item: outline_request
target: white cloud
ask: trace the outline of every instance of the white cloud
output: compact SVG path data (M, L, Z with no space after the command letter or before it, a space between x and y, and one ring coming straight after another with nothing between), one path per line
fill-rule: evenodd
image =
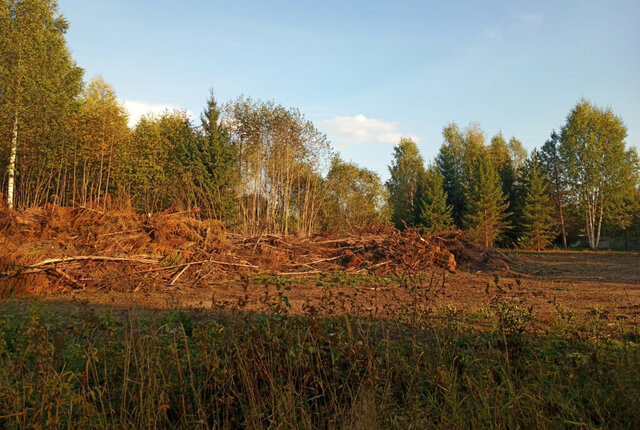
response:
M192 111L182 109L170 104L163 104L155 105L140 101L126 100L122 100L121 102L129 113L129 119L128 123L130 127L133 127L144 114L152 114L156 115L161 114L166 111L181 110L185 111L190 118L194 118L194 115Z
M397 144L402 137L407 137L412 139L417 142L419 140L417 136L400 133L395 122L386 122L378 119L368 118L364 114L359 114L351 117L345 116L338 116L333 119L320 121L319 125L327 134L330 139L337 148L342 148L360 143Z
M542 15L538 14L522 14L518 16L520 20L521 21L526 24L536 25L541 23L542 21Z
M505 40L503 33L499 28L495 27L486 27L481 30L480 37L484 40L490 42L494 42L503 43Z

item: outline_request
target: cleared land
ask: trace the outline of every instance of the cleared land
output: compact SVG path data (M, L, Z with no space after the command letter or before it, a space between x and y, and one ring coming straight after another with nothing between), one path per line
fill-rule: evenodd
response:
M390 275L386 276L338 271L332 271L304 276L261 274L239 275L194 286L185 283L128 291L118 288L117 280L113 288L58 290L50 294L38 295L41 299L56 302L77 301L96 305L122 307L210 309L261 311L280 293L286 298L292 314L303 314L310 305L322 312L332 302L331 314L358 314L393 317L399 310L419 303L423 310L435 311L444 307L454 307L460 312L476 312L489 306L497 290L495 280L503 288L505 297L524 301L534 308L534 315L542 322L557 314L557 305L561 305L576 312L580 316L586 316L596 308L602 308L612 325L616 318L632 322L640 322L640 256L636 253L603 252L603 253L586 252L508 253L517 269L494 271L458 270L454 272L438 269L423 275Z
M200 221L187 214L136 215L129 210L52 207L0 214L0 396L0 428L114 427L207 428L562 428L637 428L640 424L640 255L636 253L602 252L543 252L487 251L474 247L459 231L424 236L413 230L402 232L387 228L308 238L272 235L249 237L227 234L217 222Z
M0 228L0 260L2 291L4 296L22 297L32 295L55 301L79 300L94 304L159 308L163 307L260 309L271 296L284 295L293 313L302 313L308 305L321 309L328 296L340 299L343 313L392 313L417 301L431 308L450 306L473 312L488 305L493 291L503 288L507 296L527 301L541 317L554 312L558 303L581 313L599 305L609 314L633 320L640 315L640 257L639 253L578 251L510 252L486 251L475 247L456 231L426 236L411 230L403 233L387 228L357 232L344 236L320 236L308 238L272 235L245 237L226 233L218 223L198 220L185 213L142 216L128 210L46 207L19 213L5 213Z

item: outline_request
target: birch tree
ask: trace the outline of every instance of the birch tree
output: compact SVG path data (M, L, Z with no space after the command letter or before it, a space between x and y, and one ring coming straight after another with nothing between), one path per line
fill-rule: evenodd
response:
M25 186L24 199L29 198L28 192L35 189L45 194L49 193L57 167L61 165L60 160L56 163L53 157L62 157L60 146L52 149L51 145L65 143L53 138L59 136L55 129L65 127L76 96L80 90L82 71L72 60L67 48L64 36L68 28L68 23L58 10L57 2L53 0L5 0L0 5L0 82L0 120L4 129L9 129L8 157L5 162L7 203L10 208L16 207L16 189L20 178L17 173L24 173L23 184L36 184L30 188ZM25 160L36 165L23 163L21 169L18 159L21 155L32 154ZM40 178L27 177L37 171L43 173ZM37 204L40 199L32 198L32 203ZM48 168L46 173L41 172L43 166Z
M193 148L197 136L185 111L166 111L159 115L148 114L142 117L136 125L131 137L119 153L119 174L122 179L119 185L122 194L130 196L134 207L145 212L155 212L164 210L173 205L181 209L191 209L203 200L193 183L189 167L181 157L188 148Z
M334 231L347 231L352 228L368 226L385 222L386 190L378 174L372 171L344 161L337 156L332 161L331 168L326 179L326 189L327 197L325 201L325 215L326 229Z
M240 224L244 233L255 234L268 231L286 234L294 230L301 234L309 234L317 229L322 190L322 176L327 172L331 157L331 148L325 136L296 109L283 107L272 102L263 102L241 97L227 105L225 123L229 129L232 143L236 149L239 159L237 164L239 187Z
M561 142L559 153L567 170L570 186L577 197L577 201L584 217L585 229L588 245L592 250L597 250L599 246L603 221L610 211L617 211L615 203L628 188L628 184L637 184L638 160L637 152L633 148L627 149L625 141L627 130L622 120L608 108L598 108L582 98L572 109L561 132Z
M104 197L115 188L114 179L114 173L117 161L117 154L121 153L121 149L126 143L130 134L127 124L128 120L127 112L117 99L114 89L101 77L95 77L88 83L81 97L81 107L75 118L75 129L76 137L73 149L73 164L72 173L73 177L72 200L85 204L89 201Z

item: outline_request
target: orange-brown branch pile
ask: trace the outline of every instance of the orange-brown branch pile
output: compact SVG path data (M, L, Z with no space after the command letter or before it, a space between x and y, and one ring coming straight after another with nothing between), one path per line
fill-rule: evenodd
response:
M420 273L436 267L454 271L459 264L496 268L504 265L504 258L494 251L481 250L472 245L460 231L454 231L425 235L414 229L401 231L388 227L378 227L356 232L346 237L332 237L320 235L310 237L284 236L267 234L249 237L226 233L219 221L199 220L190 213L162 213L151 216L137 214L129 209L49 206L17 212L0 209L0 286L0 293L17 287L30 291L45 291L67 286L134 290L164 286L174 286L186 283L196 285L241 274L266 272L290 276L305 275L337 270L371 272L382 275L400 272Z

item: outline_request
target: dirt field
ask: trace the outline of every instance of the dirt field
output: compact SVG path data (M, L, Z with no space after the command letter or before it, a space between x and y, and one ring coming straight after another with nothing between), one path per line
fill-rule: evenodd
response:
M119 291L116 284L113 289L61 291L39 297L48 301L79 301L89 304L119 307L224 309L231 310L262 310L276 302L280 293L289 302L293 313L301 313L313 306L320 312L331 308L333 313L360 313L392 316L413 306L423 310L454 309L461 312L476 312L486 306L497 293L496 278L506 297L517 299L534 306L534 311L540 318L556 313L557 304L584 316L600 307L610 317L624 318L630 322L640 321L640 256L636 253L602 252L550 252L536 253L510 252L517 269L489 272L460 270L453 273L441 269L425 275L408 277L396 276L383 277L370 275L335 272L304 277L259 275L241 276L197 286L182 285L135 292Z

